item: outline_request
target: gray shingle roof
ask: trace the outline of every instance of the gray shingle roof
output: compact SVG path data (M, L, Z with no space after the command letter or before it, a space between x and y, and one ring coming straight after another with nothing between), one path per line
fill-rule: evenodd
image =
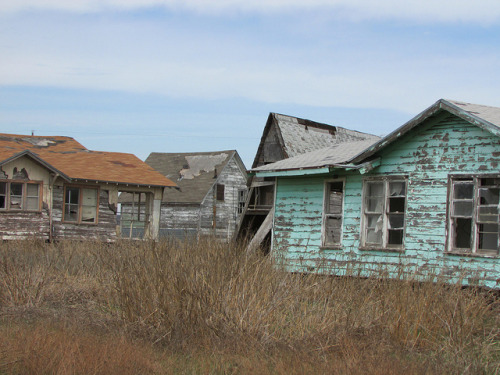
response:
M500 128L500 108L496 107L475 104L469 103L453 100L444 100L450 103L455 105L471 115L473 115L487 121L496 126Z
M346 142L337 144L324 148L306 153L290 158L256 168L251 170L256 172L269 171L291 170L298 169L318 168L336 165L345 163L376 142L379 138L365 140Z
M235 150L228 150L224 151L203 152L187 153L160 153L154 152L149 155L145 162L156 170L176 183L179 189L166 189L163 198L163 202L174 203L186 203L197 204L201 203L209 190L216 181L217 177L235 154L237 154ZM122 193L120 196L120 203L129 202L131 199L129 194Z
M377 136L343 128L338 126L333 126L314 122L280 114L274 114L284 143L284 147L288 157L292 157L309 152L335 145L339 143L370 139L379 140Z
M358 163L373 155L381 149L386 147L428 119L444 111L448 112L496 135L500 137L500 108L496 107L468 103L454 100L440 99L432 105L404 124L353 158L350 162Z

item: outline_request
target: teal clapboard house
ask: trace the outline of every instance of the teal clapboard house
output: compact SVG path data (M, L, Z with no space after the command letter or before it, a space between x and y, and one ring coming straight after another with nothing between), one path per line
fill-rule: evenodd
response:
M403 272L427 280L439 277L449 281L493 287L500 287L499 224L500 160L500 108L442 99L387 136L376 142L362 141L340 144L256 168L251 171L258 177L275 177L276 189L271 254L291 271L306 272L325 272L340 275L347 274L396 276Z

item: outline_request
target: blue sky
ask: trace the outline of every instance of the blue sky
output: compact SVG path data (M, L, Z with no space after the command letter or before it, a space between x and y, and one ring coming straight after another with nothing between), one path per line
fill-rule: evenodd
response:
M500 2L493 0L466 1L460 0L426 1L304 0L184 0L0 0L0 132L26 134L72 136L91 149L134 153L144 160L150 152L182 152L236 149L250 168L269 112L277 112L382 135L398 127L441 97L500 107Z

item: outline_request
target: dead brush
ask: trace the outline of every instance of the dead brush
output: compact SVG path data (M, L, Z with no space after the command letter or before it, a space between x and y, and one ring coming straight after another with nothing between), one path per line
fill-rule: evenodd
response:
M5 243L0 250L0 305L20 305L35 306L39 304L42 299L47 285L52 277L51 272L54 260L50 255L50 250L42 243L38 241L18 241Z

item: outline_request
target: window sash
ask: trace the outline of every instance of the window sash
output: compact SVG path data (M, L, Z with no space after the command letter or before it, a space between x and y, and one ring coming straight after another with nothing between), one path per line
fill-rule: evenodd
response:
M393 248L400 249L404 247L405 225L407 197L407 184L406 179L400 178L380 178L365 180L363 188L363 208L362 231L362 244L367 247L388 248Z
M499 207L500 201L500 178L479 175L477 176L463 176L450 178L448 217L449 232L448 241L448 251L458 251L462 253L499 255L500 244L500 233L499 217L500 211Z
M42 183L38 182L14 181L0 181L0 210L5 211L31 211L33 212L40 211L41 193L41 189Z
M343 210L345 191L345 185L343 180L337 181L330 181L325 184L325 193L323 215L323 227L322 246L340 246L342 242L343 218Z
M82 224L97 224L98 217L99 197L99 188L93 188L69 186L65 186L64 192L63 211L63 222Z

